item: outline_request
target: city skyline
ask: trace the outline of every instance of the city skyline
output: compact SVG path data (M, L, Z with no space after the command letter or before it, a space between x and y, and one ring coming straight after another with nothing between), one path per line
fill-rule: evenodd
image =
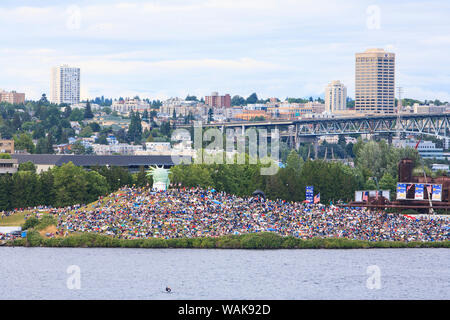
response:
M38 99L43 92L50 96L49 82L51 66L66 64L82 68L81 98L132 96L163 99L178 96L194 95L201 97L216 91L245 96L255 92L262 98L277 97L323 97L326 85L333 80L339 80L348 87L348 97L355 97L354 54L370 48L381 48L396 54L396 85L404 88L403 97L419 99L450 101L450 58L445 54L450 48L450 27L442 22L450 11L450 5L441 1L411 1L406 4L389 2L349 1L344 3L328 0L320 1L321 6L311 1L165 1L132 1L128 2L76 1L62 5L55 1L42 1L38 7L31 1L6 1L0 5L0 25L7 31L0 54L0 67L3 71L0 88L25 92L28 99ZM338 15L352 17L352 19L337 19Z

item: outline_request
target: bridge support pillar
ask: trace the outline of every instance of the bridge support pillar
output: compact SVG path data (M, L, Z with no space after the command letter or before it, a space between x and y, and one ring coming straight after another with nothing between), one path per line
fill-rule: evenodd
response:
M319 139L319 137L315 136L299 136L297 140L298 146L299 149L300 143L304 143L312 145L314 153L314 159L317 159L318 157Z

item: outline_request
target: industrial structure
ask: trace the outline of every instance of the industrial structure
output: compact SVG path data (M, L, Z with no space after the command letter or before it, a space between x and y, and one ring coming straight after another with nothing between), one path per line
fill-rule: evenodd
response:
M435 209L450 209L450 177L442 176L434 178L430 177L425 174L418 176L413 176L414 162L410 159L402 159L399 164L398 169L398 175L397 194L389 196L392 200L376 191L362 191L366 195L347 204L342 206L349 207L356 207L379 208L384 209L388 208L403 209L413 209L419 212L426 213L426 212L433 213Z

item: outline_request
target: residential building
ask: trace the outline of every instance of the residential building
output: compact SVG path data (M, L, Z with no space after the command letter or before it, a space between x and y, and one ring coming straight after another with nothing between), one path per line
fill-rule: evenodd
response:
M151 108L150 104L145 101L139 99L135 99L125 98L127 99L118 100L114 101L111 106L111 110L123 114L127 114L131 112L131 111L135 112L139 112L142 114L146 109L149 113Z
M97 155L112 155L116 154L125 155L134 155L137 153L135 152L143 151L143 146L141 145L132 145L124 143L118 143L116 144L110 145L96 144L92 144L93 152Z
M82 102L80 103L71 105L71 109L80 109L85 110L87 106L87 104L86 102ZM102 108L99 104L91 103L90 102L91 109L92 111L96 111L102 109Z
M412 107L412 109L413 113L418 114L442 114L446 112L447 108L447 106L443 105L442 106L428 105L420 105L417 103L415 103Z
M16 159L0 159L0 174L13 174L17 172L18 170L18 160Z
M236 114L235 117L236 119L248 121L256 119L266 120L271 117L270 116L266 111L262 110L243 110L243 112L239 114Z
M183 100L179 98L172 98L163 102L162 106L160 108L158 113L158 117L172 118L174 113L178 117L184 117L190 115L194 116L196 118L200 118L207 115L210 107L202 103L197 101L187 100Z
M227 108L231 107L231 97L228 93L223 96L219 96L218 92L213 92L210 96L206 96L205 99L205 104L211 107L218 107L222 108L223 107Z
M12 104L23 104L25 101L25 93L18 93L15 91L8 92L6 91L0 90L0 102L6 102Z
M355 93L355 110L360 113L377 114L392 114L396 112L395 107L395 54L387 52L382 49L369 49L364 52L356 54Z
M298 103L293 103L283 102L277 105L272 105L267 107L267 112L272 119L280 119L293 120L298 119L307 115L316 114L322 114L325 110L325 105L321 103L317 102L309 102L304 104Z
M17 160L19 164L30 161L36 165L37 169L37 173L48 170L53 167L58 166L71 162L75 165L88 169L95 166L117 166L127 168L131 172L138 172L141 166L148 168L150 166L163 166L167 168L171 167L175 165L170 155L154 155L150 156L136 155L64 155L42 154L34 154L22 155L16 154L11 156Z
M434 172L440 171L444 171L448 173L450 172L450 166L447 164L432 164L432 166L431 170Z
M70 67L67 64L62 66L52 68L51 75L50 98L50 102L57 104L65 103L71 105L80 103L80 68Z
M14 152L14 140L0 140L0 153L6 153L13 154Z
M438 148L434 142L425 140L421 140L417 148L418 152L422 158L433 159L433 158L441 160L447 159L450 160L450 152L444 152L444 148ZM405 147L416 148L417 142L414 140L402 140L395 139L392 144L397 147Z
M325 112L332 114L338 111L342 111L346 109L347 89L338 79L337 81L333 81L326 87L325 92Z
M145 143L146 147L146 150L149 151L163 152L167 151L167 152L171 150L171 146L170 142L147 142Z

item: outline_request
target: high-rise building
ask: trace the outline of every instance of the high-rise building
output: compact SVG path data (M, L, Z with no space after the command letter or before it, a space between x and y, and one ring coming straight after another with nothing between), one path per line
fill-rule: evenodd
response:
M378 114L383 113L391 114L395 112L395 54L387 52L382 49L369 49L364 52L356 54L355 92L355 108L357 112Z
M21 104L25 102L25 94L23 93L18 93L15 91L8 92L1 90L0 91L0 102L6 102L12 104Z
M58 67L52 68L51 75L50 102L58 104L64 103L71 104L76 104L80 102L80 68L75 68L65 65Z
M325 111L328 113L333 113L337 111L341 111L346 110L347 89L338 79L337 81L333 81L326 87L325 92Z
M222 108L223 107L227 108L231 107L231 95L227 94L223 96L219 96L218 92L213 92L210 96L206 96L205 99L205 104L212 107L218 107Z

